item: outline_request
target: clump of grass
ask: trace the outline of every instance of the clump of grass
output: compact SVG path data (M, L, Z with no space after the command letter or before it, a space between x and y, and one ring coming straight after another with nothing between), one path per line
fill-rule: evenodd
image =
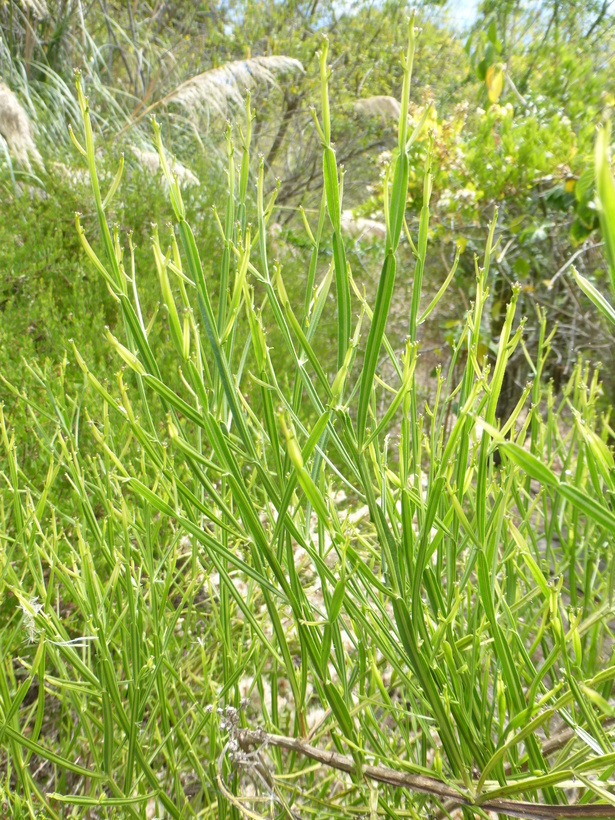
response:
M66 807L75 816L307 816L445 816L459 806L467 818L491 811L519 817L615 817L611 790L614 663L610 622L613 609L613 457L605 441L612 428L598 413L599 373L580 363L561 399L540 381L550 342L544 315L533 379L508 419L495 417L507 361L524 339L513 290L492 368L479 355L479 330L488 299L498 220L494 216L482 262L476 261L476 298L445 373L438 368L432 402L419 407L415 371L422 327L453 277L449 274L431 305L421 305L422 276L428 249L431 157L427 150L419 234L413 237L405 219L410 147L420 131L407 132L415 32L410 21L397 146L387 173L384 253L375 304L369 306L347 262L342 221L343 179L336 161L329 107L326 39L320 55L322 109L313 119L322 144L324 192L318 218L304 225L312 249L303 304L291 304L285 282L291 276L269 257L267 231L276 199L264 191L263 166L250 157L252 113L249 98L238 144L229 143L228 196L217 222L223 249L216 302L156 123L155 138L176 222L168 233L153 232L152 249L163 307L160 316L143 315L132 245L108 225L106 212L122 173L104 198L100 189L88 102L76 81L84 127L81 150L87 158L102 250L92 247L77 216L77 233L124 319L124 336L107 335L121 367L115 388L100 381L73 344L88 393L72 397L40 373L51 410L26 400L39 424L33 433L49 468L43 487L35 487L20 470L17 445L0 416L6 462L2 500L4 589L12 596L4 612L0 696L11 801L61 817ZM415 258L406 343L400 353L387 338L387 316L396 284L398 246L405 238ZM312 347L333 294L337 319L335 372L327 373ZM160 355L153 342L152 324L164 323L176 358ZM272 327L285 346L286 367L275 369L269 349ZM98 455L87 461L80 453L86 435L97 441ZM68 484L75 506L58 500L60 483ZM381 377L383 356L395 375L388 384ZM330 247L334 258L323 270L319 263ZM249 194L255 170L256 202Z

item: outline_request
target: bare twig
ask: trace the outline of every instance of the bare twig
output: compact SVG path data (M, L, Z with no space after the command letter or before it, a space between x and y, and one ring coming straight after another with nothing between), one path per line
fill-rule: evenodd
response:
M549 285L547 287L548 290L552 290L554 284L557 280L574 261L579 256L589 250L595 249L603 246L604 242L593 244L585 245L574 253L560 269L556 273L550 281Z
M505 78L507 82L513 93L522 106L527 107L527 101L519 91L512 78L508 70L505 70Z
M444 782L434 777L395 770L387 767L366 764L362 768L362 777L399 788L429 794L458 806L465 806L529 820L566 820L570 818L615 818L615 806L608 804L594 804L561 806L498 798L486 799L475 798L464 789ZM239 735L240 747L245 748L266 744L305 756L325 766L352 774L356 772L356 763L353 758L333 751L325 751L309 744L301 739L243 729Z

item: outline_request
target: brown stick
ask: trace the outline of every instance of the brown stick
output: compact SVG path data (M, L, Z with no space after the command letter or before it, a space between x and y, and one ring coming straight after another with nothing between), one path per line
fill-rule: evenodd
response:
M383 766L363 765L362 770L363 777L393 786L432 795L460 806L465 806L530 820L566 820L574 818L615 818L615 806L606 804L570 805L562 806L496 798L490 800L478 801L462 789L457 789L433 777L394 770ZM296 753L316 761L325 766L349 773L356 772L356 764L353 758L333 751L324 751L299 739L256 731L242 730L239 734L239 744L244 748L259 746L265 744Z
M560 730L549 739L542 744L541 750L543 757L547 757L565 746L575 735L574 729L567 727ZM607 717L602 722L602 727L612 726L615 722L615 718L611 717Z

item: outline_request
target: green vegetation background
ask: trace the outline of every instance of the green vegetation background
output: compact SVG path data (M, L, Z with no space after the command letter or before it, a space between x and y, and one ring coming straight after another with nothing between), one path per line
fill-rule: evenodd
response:
M544 816L563 817L568 802L590 803L595 816L612 816L614 523L610 407L615 390L611 314L600 298L609 281L597 206L594 160L596 126L615 104L612 64L614 19L607 2L483 2L467 33L437 3L421 5L409 116L426 127L396 152L398 120L406 128L403 63L409 9L402 3L117 3L79 4L8 0L0 6L0 75L28 113L39 154L17 157L9 130L0 128L0 426L2 438L0 652L0 807L16 817L189 817L239 817L254 779L279 816L349 816L415 817L465 804L464 819L506 809L506 798L526 817L537 802ZM129 271L126 231L131 231L141 310L152 331L137 323L106 227L116 225ZM347 324L358 333L376 299L387 307L357 344L349 342L339 277L327 298L333 268L358 284ZM292 741L337 748L352 776L312 765ZM123 152L125 173L109 207L94 203L86 172L88 159L108 191ZM158 169L148 114L155 113L179 177L175 183ZM410 778L403 787L357 777L366 757ZM421 306L427 305L453 267L451 283L420 332L417 272L425 264ZM260 768L248 728L285 734ZM178 90L194 76L211 93L182 104ZM250 85L256 116L249 141L240 97ZM179 234L183 248L161 264L160 250ZM209 297L218 310L218 326L204 335ZM90 116L97 144L78 148ZM331 123L326 112L325 59L330 66ZM342 164L343 212L332 208ZM262 200L280 184L274 210L264 213ZM603 151L603 201L613 188ZM85 256L78 226L84 228L97 263ZM76 66L90 102L73 93ZM203 269L193 253L187 223L193 230ZM413 776L431 778L422 797ZM194 289L200 301L197 322L190 306ZM388 161L401 170L386 181ZM331 49L319 62L325 33ZM174 324L176 302L185 324Z
M381 95L398 96L401 77L398 60L407 9L403 3L284 3L168 4L153 18L143 6L130 13L124 4L88 8L85 33L71 4L50 4L46 14L11 0L0 8L3 23L0 76L20 97L32 119L45 170L34 167L35 180L5 152L0 157L2 216L0 223L0 363L4 377L16 384L28 383L22 359L42 367L59 365L68 339L76 335L95 362L111 376L115 366L104 339L104 326L116 327L117 314L105 288L85 260L73 227L73 211L83 211L86 226L91 209L83 161L68 138L66 126L76 118L71 69L81 67L92 102L104 162L114 169L120 151L124 151L128 170L114 204L113 219L134 231L139 268L156 281L148 247L152 221L163 226L171 214L159 194L157 175L141 168L131 148L152 148L147 118L131 123L188 77L234 59L284 53L302 60L305 74L281 77L279 87L254 88L256 153L263 152L268 186L281 179L278 220L287 257L279 261L300 273L294 293L301 294L305 255L296 208L318 206L320 195L319 157L311 138L309 107L317 103L319 90L314 66L321 33L331 32L333 121L338 159L348 171L344 205L356 217L382 219L382 163L395 142L393 118L357 111L356 100ZM434 134L434 189L428 281L438 282L457 245L464 250L455 280L455 296L439 314L440 329L425 345L433 350L454 341L475 288L473 254L481 251L493 206L499 203L502 240L497 292L483 329L485 351L497 340L513 280L523 283L521 308L535 337L535 305L548 306L550 325L559 324L548 374L560 386L571 374L578 350L592 350L592 357L605 363L606 390L611 395L611 344L564 275L549 289L550 281L578 249L577 264L600 285L604 274L594 207L592 153L595 124L615 100L612 64L612 17L600 3L543 3L526 10L519 2L481 3L470 31L462 34L455 24L455 9L424 3L411 104L420 110L431 101L434 108L428 124ZM212 280L217 270L215 231L209 211L222 191L225 117L209 109L196 117L172 104L155 108L170 148L201 182L186 191L192 220ZM407 207L408 221L417 220L422 204L423 140L415 150ZM377 272L371 247L378 239L358 239L353 268L372 293ZM511 402L529 375L523 355L509 371Z

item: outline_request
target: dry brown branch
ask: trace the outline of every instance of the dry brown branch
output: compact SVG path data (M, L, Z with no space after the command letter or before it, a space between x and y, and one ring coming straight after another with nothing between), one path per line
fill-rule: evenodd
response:
M365 764L361 770L364 778L396 787L432 795L453 805L479 808L484 811L491 811L504 815L532 820L566 820L574 818L615 818L615 806L608 804L571 805L561 806L498 798L481 800L474 798L461 787L457 788L434 777L395 770L387 767ZM356 764L353 758L333 751L325 751L309 744L301 739L266 733L260 731L242 730L238 736L239 745L245 750L265 744L299 754L328 767L351 774L356 772Z

